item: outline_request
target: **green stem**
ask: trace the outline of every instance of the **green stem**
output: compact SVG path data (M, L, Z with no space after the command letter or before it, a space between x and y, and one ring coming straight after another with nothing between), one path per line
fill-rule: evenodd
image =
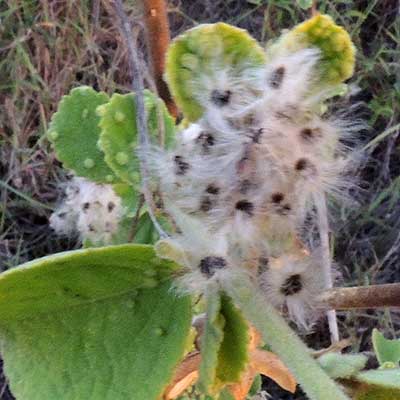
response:
M351 400L341 389L321 368L311 356L309 350L306 346L291 329L273 306L267 302L262 294L245 274L225 279L221 282L223 288L232 298L236 304L242 311L244 315L255 327L261 333L264 340L288 367L311 400Z

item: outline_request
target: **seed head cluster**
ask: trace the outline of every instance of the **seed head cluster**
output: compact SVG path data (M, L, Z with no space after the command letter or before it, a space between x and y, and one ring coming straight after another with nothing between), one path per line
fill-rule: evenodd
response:
M74 177L65 187L65 196L64 200L50 217L50 226L60 235L70 236L77 233L82 241L88 240L95 245L102 245L110 243L113 235L117 232L119 224L124 212L121 202L121 198L115 194L111 185L99 184L94 183L83 178Z
M249 68L245 71L235 71L233 67L218 63L218 56L214 61L214 71L203 74L199 73L193 85L193 94L204 110L202 118L183 129L173 150L153 149L147 154L167 213L174 219L178 233L171 239L181 251L188 274L182 280L189 290L202 290L208 281L218 279L224 274L245 269L264 290L272 303L281 308L302 325L309 325L317 294L323 289L323 280L314 250L305 248L298 234L314 209L315 196L341 196L347 191L348 183L344 177L353 163L352 155L343 143L347 137L355 132L357 124L342 119L321 115L321 105L328 96L327 89L317 83L320 54L317 49L309 48L271 59L264 68Z

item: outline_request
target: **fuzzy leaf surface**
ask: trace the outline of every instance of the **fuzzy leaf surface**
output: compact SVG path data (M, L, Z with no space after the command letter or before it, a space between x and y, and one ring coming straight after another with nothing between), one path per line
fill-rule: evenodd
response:
M400 368L395 368L389 369L369 370L358 374L354 377L357 381L373 386L378 386L383 388L400 390Z
M63 164L67 168L71 169L76 175L84 177L96 182L105 183L116 182L116 176L104 160L104 153L98 148L97 144L100 133L100 129L98 125L100 120L96 112L97 107L108 102L109 98L104 92L97 92L91 88L86 86L82 86L71 90L70 94L63 97L60 103L57 111L52 118L47 136L52 143L55 149L57 157Z
M223 331L225 322L220 312L221 310L221 298L218 287L209 284L208 292L206 294L206 313L207 317L201 344L201 363L199 369L199 387L202 392L212 394L216 380L218 360L218 355L224 336L224 331Z
M364 368L367 362L367 356L360 354L349 354L331 353L327 353L319 357L318 361L321 366L330 377L334 379L345 378L349 378L356 374Z
M5 273L0 278L0 339L2 355L12 391L18 400L31 400L54 399L64 400L89 399L95 400L158 399L174 373L174 369L184 353L191 322L191 303L189 298L175 295L171 290L170 273L176 268L173 264L158 260L150 246L127 245L95 248L66 253L37 260Z

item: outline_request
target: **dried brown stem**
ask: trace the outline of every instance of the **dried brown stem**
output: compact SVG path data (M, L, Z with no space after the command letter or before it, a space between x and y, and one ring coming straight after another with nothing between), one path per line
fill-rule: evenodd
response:
M175 118L178 114L176 105L172 98L167 85L163 78L163 75L165 67L165 56L170 40L170 32L168 20L167 7L165 0L144 0L144 13L146 29L147 45L150 53L150 57L155 81L159 96L164 100L169 111Z
M389 307L400 307L400 283L396 283L394 284L372 285L373 286L344 288L336 288L328 290L321 295L319 300L322 308L327 309L343 310L376 308Z

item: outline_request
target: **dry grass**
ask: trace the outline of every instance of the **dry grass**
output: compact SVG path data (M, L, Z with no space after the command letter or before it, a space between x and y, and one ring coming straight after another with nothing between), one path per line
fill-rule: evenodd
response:
M43 136L50 118L61 96L75 86L86 84L107 92L126 91L129 86L128 66L123 42L120 38L114 14L107 1L4 0L0 7L0 272L23 262L46 254L76 247L74 240L60 240L53 235L48 226L48 217L58 197L57 184L65 179L65 174ZM319 1L320 11L326 11L349 31L358 49L358 67L353 82L354 94L343 101L361 102L365 117L373 129L362 134L361 142L368 148L359 173L360 187L354 188L354 196L358 202L358 207L338 207L334 246L335 256L342 268L344 285L400 281L398 265L400 258L400 159L399 151L400 115L400 4L393 0L326 1ZM308 13L295 7L291 0L246 0L208 1L174 0L169 2L171 27L174 35L197 23L221 20L246 28L257 38L264 41L277 36L281 29L289 27L305 18ZM370 330L372 326L382 327L392 336L399 335L400 321L399 314L387 311L346 314L340 316L341 331L346 336L354 338L354 350L370 349ZM327 339L326 330L322 325L308 340L315 347L325 344ZM139 22L141 12L136 2L126 1L131 17ZM7 400L12 398L0 381L0 399ZM271 393L280 398L291 398L274 388L269 386Z

